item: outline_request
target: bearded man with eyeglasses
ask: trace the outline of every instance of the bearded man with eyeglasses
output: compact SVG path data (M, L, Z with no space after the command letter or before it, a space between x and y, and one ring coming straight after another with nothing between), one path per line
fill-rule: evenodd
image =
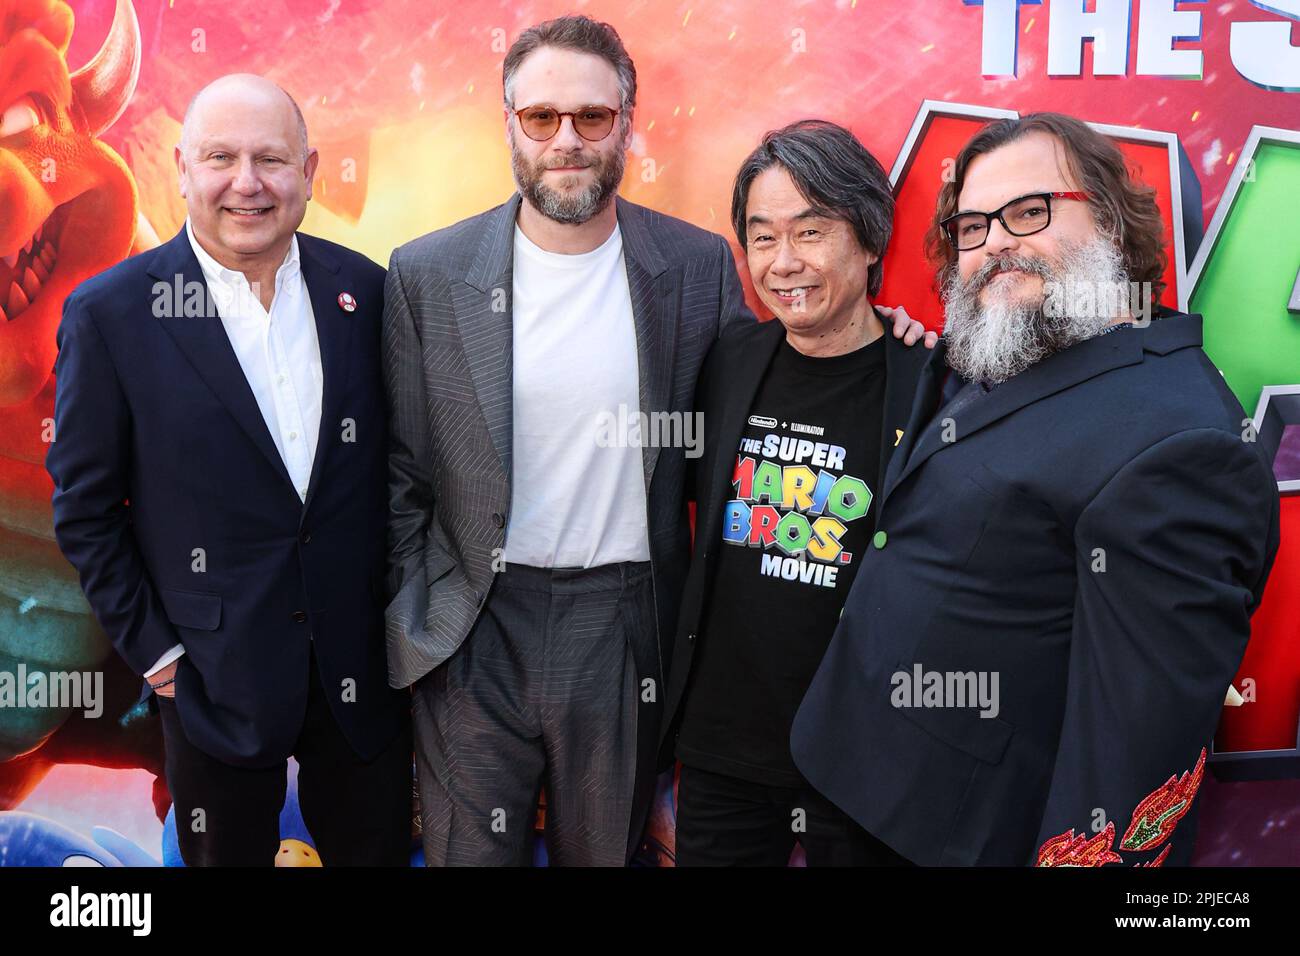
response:
M895 852L923 865L1171 865L1189 862L1195 845L1196 799L1224 697L1239 666L1279 540L1277 487L1243 410L1202 349L1201 317L1151 307L1163 294L1163 232L1153 190L1132 178L1117 146L1084 123L1058 113L992 122L964 146L940 195L930 241L945 302L945 331L922 374L910 421L885 475L875 532L828 650L795 718L791 741L794 762L813 785Z

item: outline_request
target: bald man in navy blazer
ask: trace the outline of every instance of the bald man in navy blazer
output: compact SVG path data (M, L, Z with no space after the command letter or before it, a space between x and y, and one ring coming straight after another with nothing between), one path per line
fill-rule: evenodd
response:
M299 111L285 92L259 77L231 76L205 87L190 107L177 156L190 218L175 238L84 283L66 300L59 338L54 440L47 457L57 542L78 572L89 604L126 663L148 679L161 718L181 856L188 865L273 865L280 848L279 817L286 794L286 757L296 756L301 811L323 864L407 864L411 848L412 757L407 694L388 688L382 620L386 484L386 412L378 358L385 271L364 256L298 232L316 163Z

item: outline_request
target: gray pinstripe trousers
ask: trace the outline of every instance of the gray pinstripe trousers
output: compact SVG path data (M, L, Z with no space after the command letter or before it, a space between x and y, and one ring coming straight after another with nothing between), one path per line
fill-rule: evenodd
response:
M639 684L635 658L644 650L655 656L655 609L649 563L628 563L589 569L541 569L515 565L496 575L492 591L473 628L456 652L414 686L413 713L426 865L529 865L539 789L546 789L545 842L552 865L623 865L627 858L634 802Z

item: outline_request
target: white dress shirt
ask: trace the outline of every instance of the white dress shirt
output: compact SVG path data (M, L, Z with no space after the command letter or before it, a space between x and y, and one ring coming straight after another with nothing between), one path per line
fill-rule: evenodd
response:
M305 501L320 429L323 375L316 325L308 291L301 274L298 242L295 235L284 260L278 268L270 311L266 310L243 274L220 265L198 242L187 219L186 232L220 316L225 331L272 438L301 500ZM185 653L182 644L170 648L144 676L149 677Z

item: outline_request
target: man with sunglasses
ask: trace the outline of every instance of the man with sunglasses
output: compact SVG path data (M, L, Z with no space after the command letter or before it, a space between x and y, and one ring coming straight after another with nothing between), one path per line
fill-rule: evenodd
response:
M402 246L393 253L386 293L386 375L391 399L389 681L412 689L424 848L427 865L526 865L530 860L539 790L546 789L546 843L553 865L624 865L636 845L652 794L663 654L685 566L688 530L682 495L687 449L652 447L635 427L643 414L688 412L697 368L723 323L750 319L729 249L720 237L618 199L636 94L635 69L614 28L583 17L563 17L525 30L504 58L504 117L517 193L503 205Z
M1189 862L1194 846L1196 796L1225 694L1237 670L1278 543L1277 487L1240 406L1202 350L1201 318L1161 309L1154 322L1141 318L1146 289L1157 303L1163 290L1163 230L1152 189L1132 180L1118 147L1084 123L1056 113L992 122L965 145L940 193L930 244L945 302L945 334L924 371L911 417L886 475L875 533L834 637L795 719L791 742L795 762L810 782L881 840L913 862L929 865L1170 865Z

